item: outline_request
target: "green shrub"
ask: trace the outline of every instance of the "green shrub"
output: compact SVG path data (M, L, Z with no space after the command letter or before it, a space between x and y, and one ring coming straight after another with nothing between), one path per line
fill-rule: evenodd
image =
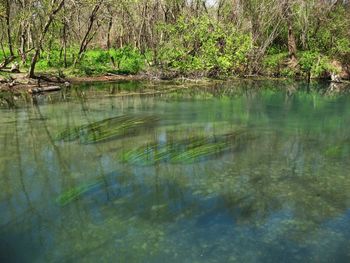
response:
M270 55L265 56L263 60L263 65L265 70L268 75L272 75L277 76L282 75L287 76L291 76L290 72L286 73L285 68L283 68L285 63L288 58L288 52L285 52L281 53L274 53Z
M5 56L8 57L10 56L10 53L8 48L4 48L4 50L2 51L0 51L0 62L2 62L5 58Z
M209 17L193 18L188 19L183 17L174 25L161 25L167 33L168 38L165 42L161 44L158 55L158 59L164 67L177 70L184 74L198 71L210 73L214 71L218 74L226 74L232 72L239 72L241 68L246 62L248 54L250 50L252 41L250 35L239 33L232 27L225 28L225 26L217 23L213 24Z
M339 59L344 65L350 65L350 39L348 38L341 38L336 41L335 46L332 51L334 57Z
M135 74L139 72L144 66L144 59L142 54L136 49L130 47L126 47L121 49L112 49L108 51L99 49L90 50L86 52L83 59L78 67L87 75L100 74L110 72L128 74ZM112 64L111 57L113 58L115 62L116 68L114 68Z
M311 74L311 77L322 77L330 73L331 72L335 72L336 70L331 64L331 63L330 59L326 56L320 54L320 53L313 51L307 51L299 53L299 65L302 72L302 73L307 74Z

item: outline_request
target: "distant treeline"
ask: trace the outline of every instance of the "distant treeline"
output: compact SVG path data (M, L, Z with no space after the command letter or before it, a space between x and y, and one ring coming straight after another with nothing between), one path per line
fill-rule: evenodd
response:
M258 75L304 77L328 77L332 74L348 75L350 68L350 1L344 0L162 0L0 0L0 38L1 42L0 59L0 71L15 62L27 70L30 77L35 77L35 71L54 69L63 73L88 75L109 73L137 73L142 70L153 70L171 75L204 76L215 77L237 75Z

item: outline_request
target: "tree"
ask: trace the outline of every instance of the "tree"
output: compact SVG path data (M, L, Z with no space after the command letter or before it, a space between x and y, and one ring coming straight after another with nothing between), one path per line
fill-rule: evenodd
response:
M1 18L2 16L5 20L6 29L7 39L8 49L10 54L8 58L5 54L5 59L0 65L0 69L3 68L13 61L15 58L14 52L13 51L11 25L11 8L10 1L8 0L1 0L1 5L0 10Z
M98 13L101 8L104 1L102 0L98 0L95 4L94 2L93 8L90 15L89 15L87 28L83 38L81 41L79 51L76 59L74 62L74 66L78 65L77 64L82 58L87 48L89 43L91 42L95 35L96 35L97 31L101 25L100 23L97 23L97 25L93 31L93 27L96 20L97 22L97 17Z
M49 12L46 18L46 22L40 34L39 40L35 49L34 55L32 57L28 76L31 78L35 78L35 68L40 52L42 48L46 33L48 32L49 28L55 17L57 13L61 10L64 5L65 0L52 0L51 5L49 6L51 10Z
M51 67L51 60L56 59L54 64L58 67L69 67L75 64L77 71L84 66L84 56L90 48L99 50L108 65L103 64L101 68L111 66L118 69L117 56L123 53L124 49L135 50L139 55L138 61L145 61L150 65L163 66L168 64L176 71L176 66L190 58L187 65L192 65L195 71L203 57L216 57L209 50L220 50L220 57L227 57L218 64L222 65L235 64L235 61L227 61L229 57L239 53L242 58L237 60L242 64L231 73L248 75L264 73L265 59L272 55L279 55L278 68L286 65L297 70L304 51L332 59L337 59L346 64L348 57L350 19L347 15L350 11L350 4L348 0L243 0L106 0L0 0L0 43L1 53L0 71L14 61L22 61L23 66L30 65L29 76L34 77L37 62L46 59ZM244 48L244 52L229 51L229 43L240 43ZM203 32L203 37L197 35L204 23L208 26ZM246 43L251 44L247 53ZM212 64L206 66L207 72ZM167 49L171 54L163 52ZM179 39L174 39L174 33ZM170 58L174 63L169 63ZM113 49L121 49L120 52Z
M285 0L284 6L285 14L284 16L287 24L288 30L288 47L289 57L292 63L296 63L297 57L296 58L297 48L296 41L293 27L294 23L292 22L294 21L293 16L293 7L291 1L292 0Z

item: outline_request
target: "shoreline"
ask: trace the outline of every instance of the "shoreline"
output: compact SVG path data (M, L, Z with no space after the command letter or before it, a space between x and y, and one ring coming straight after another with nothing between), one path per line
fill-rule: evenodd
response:
M110 83L122 81L151 81L163 83L182 83L203 84L227 81L240 80L276 80L274 81L282 80L303 81L303 79L297 79L282 77L272 77L260 75L235 77L226 77L221 79L215 78L206 78L204 77L196 78L178 77L170 79L163 79L156 76L146 74L126 75L116 75L112 74L92 76L77 76L64 78L60 78L54 75L38 75L38 78L34 79L30 79L23 73L9 73L10 80L0 79L0 92L8 92L16 94L25 93L33 94L50 92L53 91L57 91L65 87L69 87L73 85L99 83ZM336 84L350 84L349 80L343 80L336 82L326 79L312 79L312 81L325 81Z

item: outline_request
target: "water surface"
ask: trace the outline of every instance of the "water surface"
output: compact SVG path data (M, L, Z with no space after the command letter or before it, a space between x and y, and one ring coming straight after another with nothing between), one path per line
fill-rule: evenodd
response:
M184 84L179 85L136 82L77 86L61 92L35 98L24 103L19 99L16 108L1 107L0 114L0 262L335 262L350 262L350 94L331 91L327 84L313 84L310 88L302 83L271 81L236 81L204 85Z

